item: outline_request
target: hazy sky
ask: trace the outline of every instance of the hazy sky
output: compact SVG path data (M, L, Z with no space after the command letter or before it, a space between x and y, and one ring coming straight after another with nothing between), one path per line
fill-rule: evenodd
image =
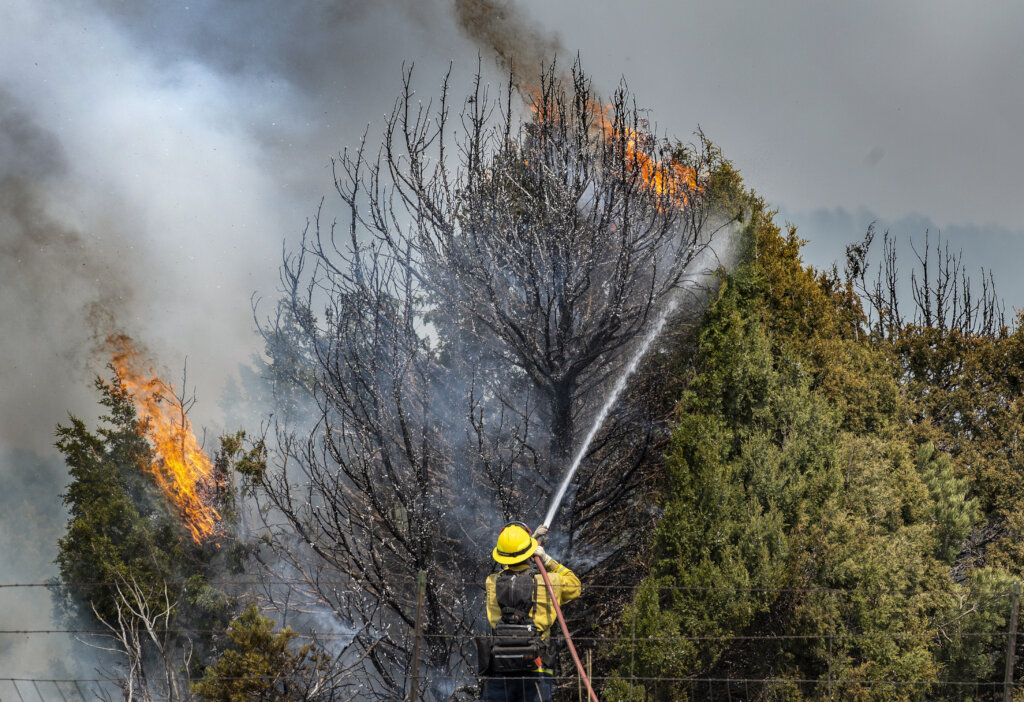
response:
M71 409L91 420L97 411L89 380L104 362L93 356L96 335L116 328L136 337L153 351L154 362L177 378L187 356L199 423L217 424L224 380L259 349L249 305L253 293L273 299L283 240L294 242L323 196L332 194L329 158L378 127L397 94L403 65L415 64L416 86L426 101L452 62L454 95L464 94L479 54L489 80L503 77L490 45L529 59L557 47L565 64L578 53L599 90L609 92L624 77L661 133L688 140L698 127L721 146L755 188L809 239L808 260L827 266L875 219L901 237L939 230L964 250L969 268L991 267L1009 308L1024 307L1024 286L1016 269L1024 253L1018 169L1024 158L1023 5L1000 2L715 2L572 0L391 0L334 2L114 0L0 0L0 389L0 470L15 480L0 502L4 514L30 514L60 532L56 500L63 474L51 445L54 425ZM29 555L0 539L0 562L34 564L0 578L40 577L38 547ZM468 32L456 22L469 16L487 25Z
M294 240L331 186L328 161L370 126L371 138L397 93L402 66L415 63L419 94L431 98L450 61L454 63L454 94L463 92L480 53L489 78L501 79L490 43L527 64L556 48L567 63L577 52L599 88L609 92L624 77L661 132L688 140L698 127L721 146L752 185L811 241L807 254L815 264L826 265L874 219L907 236L928 226L971 241L967 264L993 266L1011 307L1024 297L1014 274L998 275L1024 248L1018 220L1017 168L1024 160L1024 140L1016 135L1024 112L1024 49L1015 32L1024 22L1024 6L927 2L784 3L716 3L501 0L401 0L289 3L272 0L183 2L2 0L0 4L0 218L5 405L0 437L22 443L59 417L68 404L52 383L86 386L88 334L115 326L154 348L156 360L176 375L188 355L202 406L211 411L225 375L257 348L249 309L250 294L273 297L282 240ZM475 42L456 25L455 5L491 23Z

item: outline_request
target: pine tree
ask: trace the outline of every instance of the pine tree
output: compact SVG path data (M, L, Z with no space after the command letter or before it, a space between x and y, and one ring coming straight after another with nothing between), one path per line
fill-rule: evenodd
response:
M113 583L130 579L142 584L156 596L175 569L174 563L182 561L181 535L164 503L145 477L145 469L154 458L130 397L116 377L109 383L97 378L96 386L101 395L100 403L110 413L100 418L104 425L95 432L90 432L82 420L72 415L69 424L57 427L57 447L64 454L71 480L62 497L70 516L65 536L60 539L57 559L62 581L71 588L64 603L70 609L95 610L97 616L114 622L119 607Z
M71 416L68 424L57 426L57 445L68 466L70 481L62 497L70 515L65 534L59 541L57 561L63 588L56 590L57 605L65 617L84 617L88 628L107 628L127 661L121 675L143 685L146 679L163 679L163 693L173 696L178 677L188 675L186 660L193 667L204 664L217 652L218 640L235 610L234 599L221 588L210 585L211 575L240 571L245 551L233 536L236 513L230 475L240 468L255 471L262 460L262 446L243 449L244 433L222 437L214 463L219 487L213 498L221 516L221 535L217 542L195 544L176 511L151 479L151 465L156 457L130 395L115 373L109 382L99 378L94 382L106 413L100 419L100 427L92 432L81 419ZM151 632L140 638L132 636L133 629ZM150 673L161 666L168 673L161 677Z
M199 702L249 702L287 700L327 700L340 698L341 689L332 686L328 673L331 669L331 657L309 643L296 648L293 644L296 634L287 627L275 633L273 621L261 615L256 605L251 605L229 626L228 633L231 643L214 664L206 669L202 679L192 685L192 691Z
M926 445L918 447L903 408L914 402L901 394L899 373L883 350L868 344L858 297L834 275L820 275L801 264L796 231L780 232L759 201L753 200L748 225L750 251L746 261L726 279L720 295L702 323L698 347L676 412L663 508L651 551L650 572L625 615L621 629L637 639L618 647L620 681L610 686L608 698L685 699L691 678L721 681L698 686L739 700L754 691L758 699L933 699L956 691L941 686L950 652L936 649L949 603L973 595L951 579L949 568L975 518L976 502L967 497L968 483L955 477L950 457ZM722 680L771 680L737 689ZM957 654L956 661L986 659L984 651ZM627 670L646 681L630 691Z

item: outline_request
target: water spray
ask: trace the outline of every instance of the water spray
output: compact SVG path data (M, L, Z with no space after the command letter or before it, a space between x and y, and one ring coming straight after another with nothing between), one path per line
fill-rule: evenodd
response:
M569 468L560 486L553 499L543 522L549 528L564 498L566 492L590 445L626 386L629 379L636 370L652 344L662 331L669 317L679 305L681 293L676 293L668 302L652 326L644 337L625 370L619 378L598 414Z
M584 439L553 498L543 522L544 526L549 528L564 498L568 488L588 450L590 445L624 390L630 377L634 374L655 340L662 332L669 318L678 307L682 299L683 291L678 289L670 297L653 324L644 336L621 376L617 380ZM599 702L572 641L571 636L559 606L557 597L541 558L535 556L535 561L545 583L550 600L555 608L556 616L582 680L586 688L589 702ZM686 275L684 281L693 282L699 275L691 273Z
M670 298L654 323L648 331L600 410L568 470L559 488L552 501L543 523L544 527L550 527L568 488L591 443L626 386L628 380L636 370L652 344L662 331L669 317L678 306L682 293L676 293ZM543 578L548 592L549 600L554 606L556 617L578 670L580 677L586 688L589 702L599 702L574 645L559 604L558 599L544 565L539 557L535 556L536 564Z

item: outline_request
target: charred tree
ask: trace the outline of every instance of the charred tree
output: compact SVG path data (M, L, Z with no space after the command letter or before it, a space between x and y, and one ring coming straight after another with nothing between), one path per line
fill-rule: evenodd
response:
M672 152L651 135L648 124L623 85L605 106L577 64L567 78L559 78L553 67L541 76L538 88L526 91L526 107L521 110L511 80L503 97L494 101L479 78L460 115L453 154L447 85L443 88L436 114L419 105L406 73L402 93L386 125L380 158L368 165L360 152L339 162L338 188L363 239L376 241L393 255L409 252L415 280L435 312L442 343L458 338L473 351L455 354L462 363L485 356L499 362L483 379L493 396L509 398L509 378L517 378L516 390L530 399L536 413L529 443L541 458L521 476L532 490L547 493L563 472L596 401L623 366L626 350L680 286L688 265L708 242L706 184L715 166L715 154L707 142ZM360 190L367 193L365 215L357 213ZM523 109L531 116L517 127Z
M282 270L288 293L284 300L315 370L310 390L317 406L315 426L302 434L278 428L279 469L256 475L258 497L265 505L273 544L315 601L333 610L354 629L349 656L365 660L369 690L388 698L402 695L412 647L413 605L410 594L418 570L429 573L426 616L428 664L446 668L459 654L459 639L443 635L472 620L458 591L445 585L449 575L442 567L457 556L454 542L443 533L450 449L445 422L433 411L441 389L436 355L420 332L424 314L408 259L350 239L346 249L339 248L318 224L296 255L287 259ZM283 516L285 525L274 525L273 520Z
M685 288L687 267L709 242L707 184L718 158L708 142L670 152L655 140L624 86L605 107L577 65L568 80L546 71L537 90L521 101L511 85L495 100L478 77L453 128L446 80L436 107L418 103L408 72L374 159L367 142L335 161L335 185L345 213L341 227L316 220L282 267L284 291L275 315L261 326L273 367L282 369L282 389L300 385L315 401L315 421L303 429L278 427L278 463L254 476L272 547L314 602L335 612L354 631L346 657L363 659L367 696L400 697L407 690L416 572L427 572L425 662L439 681L473 677L466 664L470 634L481 625L483 583L495 532L505 520L540 516L596 406L624 364L634 342L668 300ZM580 489L567 503L568 530L590 517L607 520L636 484L637 468L649 453L651 422L634 411L618 413L608 432L622 445L596 442L603 461L579 472ZM461 694L441 681L427 696L440 699Z
M912 240L910 245L917 263L911 273L909 291L902 290L895 239L887 231L883 233L882 250L877 272L873 278L869 274L871 266L870 252L877 233L873 224L868 228L863 241L846 247L845 280L866 304L868 330L879 339L892 339L931 330L941 334L956 334L966 336L994 337L1006 333L1005 307L996 292L992 271L981 270L980 288L968 274L962 262L962 252L954 252L939 238L932 250L930 234L926 232L921 252ZM905 304L908 291L911 305Z

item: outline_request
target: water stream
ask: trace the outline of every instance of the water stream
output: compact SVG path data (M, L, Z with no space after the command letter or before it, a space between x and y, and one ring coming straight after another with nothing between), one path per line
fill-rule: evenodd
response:
M568 469L562 482L551 503L543 522L544 526L550 526L559 508L567 490L591 443L627 384L629 378L636 370L652 344L662 331L669 317L679 305L682 292L677 292L668 302L644 337L624 371L617 381L602 407Z

